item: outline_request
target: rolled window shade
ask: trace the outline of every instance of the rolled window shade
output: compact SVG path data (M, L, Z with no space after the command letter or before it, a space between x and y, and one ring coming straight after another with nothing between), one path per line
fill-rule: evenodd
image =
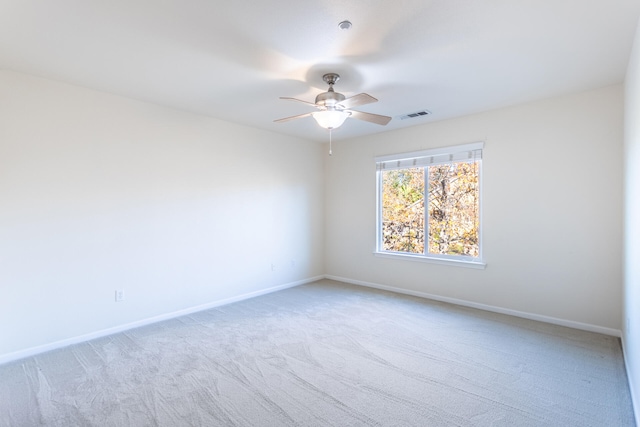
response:
M377 170L384 170L403 169L415 167L422 167L434 165L440 165L449 163L466 161L473 162L482 158L483 142L426 150L417 152L405 153L387 156L381 156L375 158Z

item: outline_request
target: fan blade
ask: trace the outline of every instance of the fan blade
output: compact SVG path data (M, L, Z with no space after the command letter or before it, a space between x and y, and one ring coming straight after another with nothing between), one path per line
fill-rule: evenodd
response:
M391 117L358 111L352 110L348 110L351 114L351 118L362 120L381 125L387 125L391 119Z
M314 103L290 97L280 97L280 99L294 101L306 104L313 106L317 108L319 106Z
M342 101L336 104L337 107L341 107L346 109L357 106L373 103L379 101L377 99L365 93L361 93L345 99Z
M302 114L294 116L284 118L280 119L274 120L274 122L278 123L306 117L310 116L314 113L304 113L306 114Z

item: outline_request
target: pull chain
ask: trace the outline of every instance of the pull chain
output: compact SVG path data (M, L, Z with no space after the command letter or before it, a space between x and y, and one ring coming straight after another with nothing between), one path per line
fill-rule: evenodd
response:
M329 155L332 156L332 130L330 127L329 132L330 140L330 144Z

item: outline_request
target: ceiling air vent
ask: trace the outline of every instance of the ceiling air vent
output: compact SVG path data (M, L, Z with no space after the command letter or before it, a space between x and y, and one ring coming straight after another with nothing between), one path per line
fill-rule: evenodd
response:
M424 117L431 114L431 112L427 110L424 110L416 112L407 114L398 117L402 120L416 118L420 117Z

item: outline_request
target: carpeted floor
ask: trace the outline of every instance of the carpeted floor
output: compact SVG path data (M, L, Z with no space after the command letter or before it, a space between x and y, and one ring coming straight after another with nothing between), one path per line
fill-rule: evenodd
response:
M635 426L619 340L612 337L495 314L325 280L103 338L0 366L0 426L9 426L485 426Z

